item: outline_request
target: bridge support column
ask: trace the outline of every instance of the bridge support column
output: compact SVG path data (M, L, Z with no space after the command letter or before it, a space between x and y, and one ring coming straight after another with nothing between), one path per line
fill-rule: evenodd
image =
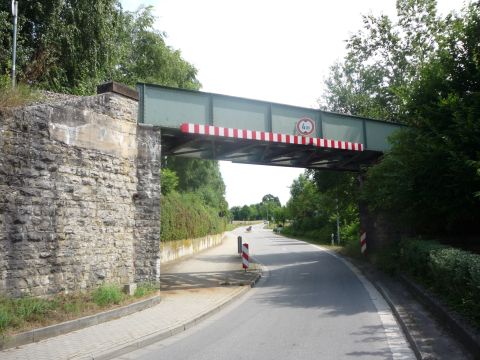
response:
M361 232L366 232L367 236L367 253L371 254L379 251L399 241L401 237L401 233L388 214L381 212L374 212L369 209L365 201L360 200L359 204L360 226ZM365 174L361 173L358 178L359 180L360 188L362 187L365 179Z
M134 276L135 282L151 282L159 284L160 278L160 196L161 192L160 181L161 155L161 136L160 128L141 124L137 125L137 140L138 154L136 159L137 183L137 191L134 197L135 210L134 243Z

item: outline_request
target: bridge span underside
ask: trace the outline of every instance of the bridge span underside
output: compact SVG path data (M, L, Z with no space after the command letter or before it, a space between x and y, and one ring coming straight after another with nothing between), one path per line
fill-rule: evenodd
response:
M242 163L303 168L318 168L334 170L359 171L361 166L371 164L383 153L376 151L356 151L345 149L333 148L282 142L276 142L228 137L222 137L211 135L188 133L173 129L162 129L162 151L165 156L181 156L230 161L237 163Z
M375 162L389 146L388 138L400 125L376 120L306 108L223 95L169 88L151 84L137 84L140 98L138 122L161 127L162 155L191 157L229 161L241 163L346 171L356 171Z

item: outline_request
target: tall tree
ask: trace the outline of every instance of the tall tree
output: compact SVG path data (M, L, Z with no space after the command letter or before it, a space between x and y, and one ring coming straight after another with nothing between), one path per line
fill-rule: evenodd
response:
M364 28L347 41L348 52L343 62L334 66L327 84L328 90L325 99L325 106L331 110L407 123L410 127L392 137L392 148L380 164L369 169L364 196L372 208L391 213L400 223L421 233L435 236L478 233L475 222L480 214L480 202L476 194L480 188L480 180L478 176L480 150L479 59L480 49L479 2L467 4L460 14L450 14L442 19L436 15L436 0L397 0L398 20L394 22L385 16L377 17L370 16L364 17Z
M447 235L471 235L479 233L477 223L480 213L480 199L475 194L480 188L479 168L480 164L480 4L476 3L468 5L461 15L447 17L445 31L433 58L419 70L419 78L412 88L412 95L406 106L410 115L410 128L396 135L393 139L393 148L381 163L370 171L367 183L367 192L371 205L376 208L394 212L401 221L411 225L419 232L438 236Z
M153 14L153 6L141 8L136 12L122 12L121 23L117 37L119 38L120 54L119 60L112 75L115 80L132 85L139 81L195 90L200 89L200 82L196 79L197 69L183 59L180 51L166 45L164 33L154 29L155 18Z
M168 157L168 159L164 159L164 167L174 172L178 179L178 184L177 189L181 192L198 192L203 198L206 204L215 208L221 211L227 211L227 203L225 199L225 185L219 169L218 161L205 160L181 157Z
M445 25L443 21L436 16L436 0L397 0L397 12L398 20L395 22L385 15L377 17L371 15L363 16L363 28L347 40L347 54L344 60L332 66L330 77L326 80L327 90L321 105L328 110L381 119L397 122L403 122L409 116L405 104L411 96L411 86L418 78L418 68L429 61L434 54Z
M84 94L94 94L97 85L108 80L114 80L132 85L139 81L150 82L184 88L197 89L201 86L196 78L196 69L182 58L180 52L169 47L165 43L163 33L154 29L154 19L151 7L143 8L133 13L123 11L118 0L98 0L93 2L86 0L34 0L19 2L18 51L18 80L49 90L71 93ZM11 68L12 31L10 17L10 3L6 1L0 3L0 42L5 50L0 55L0 76L8 73Z

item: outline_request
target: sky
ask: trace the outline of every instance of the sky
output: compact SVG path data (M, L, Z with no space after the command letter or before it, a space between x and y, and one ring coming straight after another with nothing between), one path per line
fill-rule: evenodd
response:
M324 90L323 84L329 73L329 68L345 54L345 40L362 27L362 14L387 15L395 17L395 0L228 0L146 0L142 1L120 0L124 9L134 11L141 5L153 5L157 19L156 28L167 34L166 43L173 48L181 51L183 58L198 68L198 78L202 85L202 91L224 94L306 107L316 108ZM226 198L230 207L259 203L264 195L269 193L280 198L281 203L285 204L289 198L289 185L305 170L301 169L254 165L235 164L228 162L220 162L220 167L226 186ZM452 10L458 10L464 5L464 0L437 0L439 13L445 14Z

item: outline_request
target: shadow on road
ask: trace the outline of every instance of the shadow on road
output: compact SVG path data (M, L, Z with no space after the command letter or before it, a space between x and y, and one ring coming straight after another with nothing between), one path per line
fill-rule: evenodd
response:
M287 307L306 308L316 308L319 318L326 315L335 316L347 316L362 313L378 313L375 307L369 299L369 295L362 284L349 268L337 259L324 252L313 251L310 245L296 243L295 251L282 252L255 256L258 261L268 266L270 270L267 278L260 286L266 290L258 293L260 300L266 305L279 305ZM300 245L306 246L303 252ZM275 243L282 243L280 240Z
M206 272L174 273L165 273L161 275L161 291L181 290L185 290L226 286L241 286L249 284L257 274L253 271L244 272L243 270L234 270L232 271Z

